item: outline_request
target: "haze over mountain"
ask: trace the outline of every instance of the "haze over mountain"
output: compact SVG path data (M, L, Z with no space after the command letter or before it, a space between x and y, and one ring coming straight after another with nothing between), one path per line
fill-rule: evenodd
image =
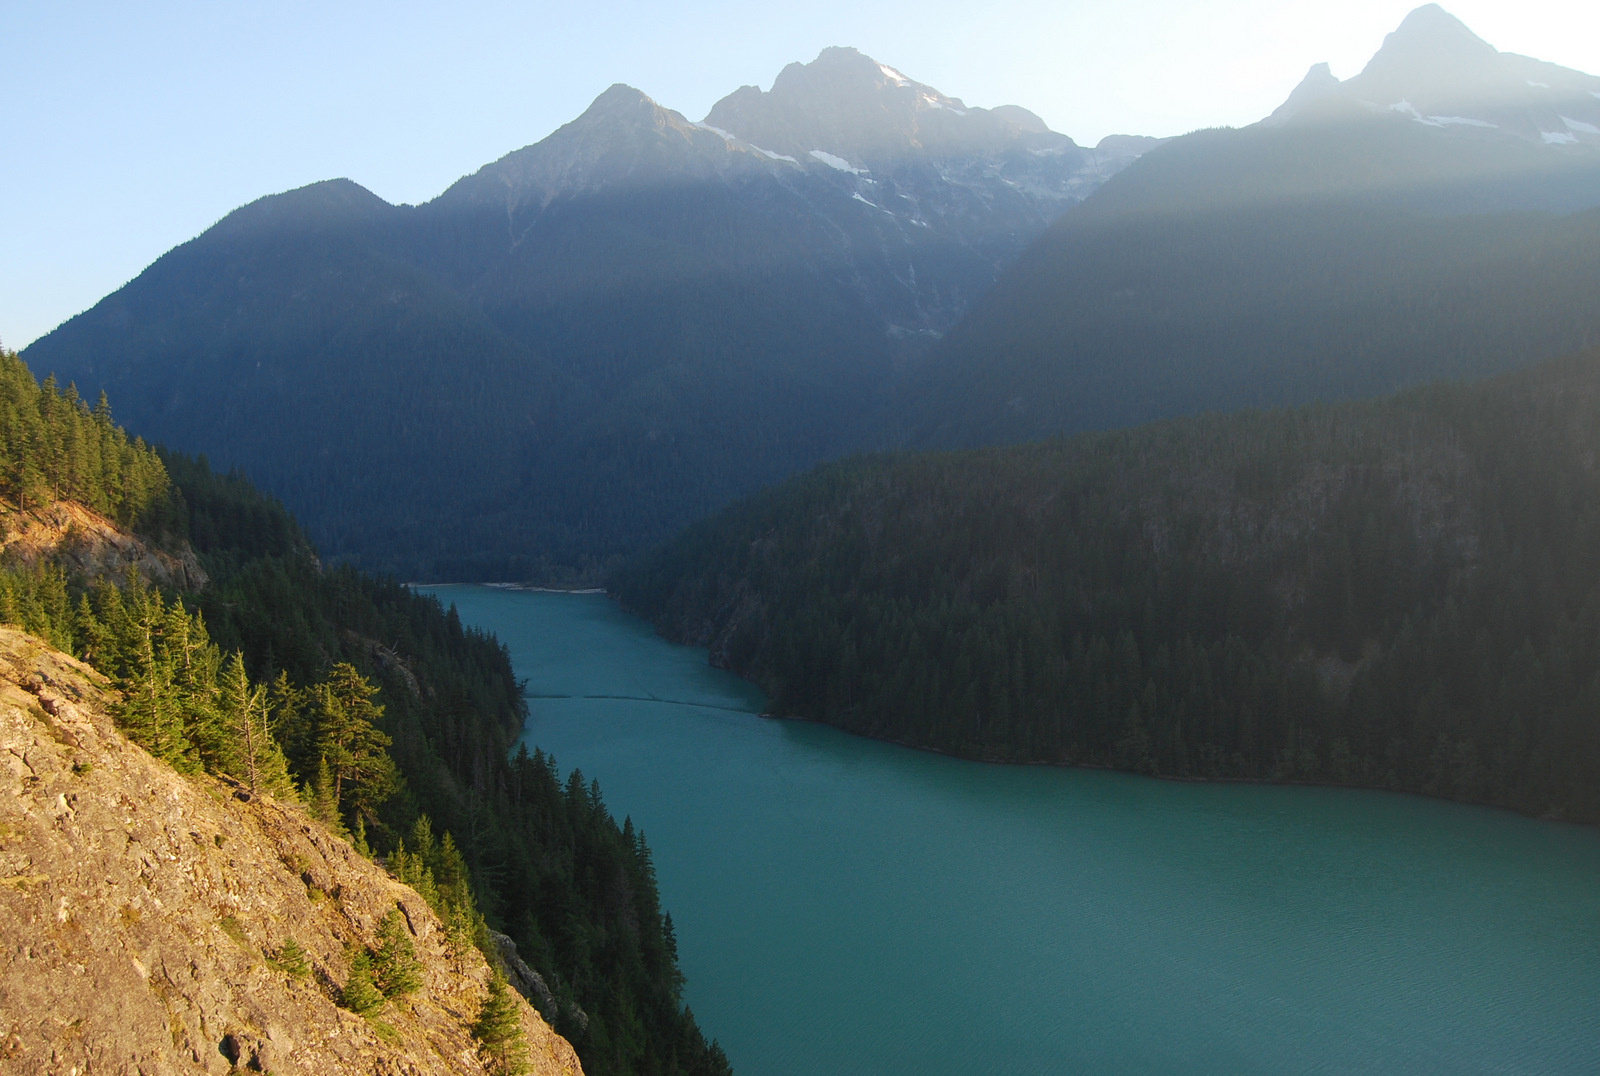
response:
M1600 143L1600 78L1520 55L1499 52L1438 5L1430 4L1412 11L1359 75L1340 83L1324 64L1315 65L1289 99L1263 123L1280 126L1294 120L1333 119L1352 106L1368 112L1392 111L1424 126L1494 130L1540 144Z
M343 179L256 201L157 261L135 281L27 349L30 361L93 394L104 387L146 435L241 466L291 504L331 554L421 575L521 575L538 569L531 557L601 556L662 534L737 494L875 437L886 421L896 369L951 326L998 272L1054 219L1148 146L1135 138L1083 150L1021 109L972 110L853 51L830 48L811 64L789 66L769 91L739 90L699 125L620 84L551 136L488 165L422 207L392 206Z
M315 185L245 206L28 350L31 364L118 400L121 416L156 438L244 469L295 507L329 554L428 578L522 578L636 549L737 496L832 455L887 445L947 446L1013 441L1203 410L1378 393L1423 380L1489 374L1599 341L1600 79L1494 50L1439 7L1413 11L1360 75L1342 83L1318 67L1272 116L1248 129L1204 131L1167 142L1117 137L1085 150L1019 107L973 108L849 48L783 69L770 90L742 87L696 124L627 86L612 86L570 125L467 176L425 206L391 206L346 179Z
M1372 394L1431 379L1481 376L1600 342L1600 314L1592 301L1600 271L1600 78L1497 52L1436 5L1413 11L1361 74L1341 84L1320 65L1271 117L1247 129L1198 132L1169 142L1120 175L1043 237L936 351L909 407L917 445L981 444L1129 424L1182 413Z

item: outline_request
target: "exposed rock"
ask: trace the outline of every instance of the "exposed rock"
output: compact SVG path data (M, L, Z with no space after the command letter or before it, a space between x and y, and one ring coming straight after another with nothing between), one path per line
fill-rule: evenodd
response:
M11 628L0 628L0 1074L265 1072L322 1076L483 1072L469 1029L485 995L489 968L479 952L454 953L436 916L418 896L293 806L262 796L247 804L212 779L182 777L126 740L111 723L112 691L96 671ZM379 920L398 904L411 928L425 985L408 999L390 1002L379 1017L393 1035L334 1004L347 970L347 946L372 945ZM582 1070L570 1045L525 1004L522 1011L535 1073L576 1075ZM304 950L311 973L298 981L270 960L290 938Z
M342 634L343 639L349 644L363 652L386 673L395 675L400 678L413 698L419 699L423 698L423 687L406 659L394 650L371 638L346 629Z
M587 1030L589 1018L586 1012L574 1003L570 1002L563 1006L553 994L543 977L521 958L514 940L507 935L491 931L490 935L504 969L508 982L536 1007L547 1020L554 1020L559 1013L582 1030Z
M44 507L22 510L0 503L0 556L9 562L32 566L42 561L59 560L70 574L80 574L87 579L120 578L131 568L137 568L145 577L157 583L187 591L201 590L208 580L192 550L185 546L179 555L155 549L102 515L72 501L56 501Z

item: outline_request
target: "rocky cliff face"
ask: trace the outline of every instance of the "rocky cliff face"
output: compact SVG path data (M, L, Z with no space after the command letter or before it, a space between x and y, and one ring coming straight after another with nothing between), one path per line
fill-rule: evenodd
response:
M323 1076L484 1072L469 1030L485 997L489 968L478 951L453 952L437 918L420 897L292 806L263 797L243 803L230 788L207 778L183 778L126 740L111 724L113 694L98 672L20 632L0 627L0 1074L222 1073L234 1070ZM422 965L423 987L406 999L389 1002L377 1026L335 1004L353 950L373 944L379 921L394 908L401 910ZM576 1076L582 1071L573 1049L519 1000L534 1073ZM274 959L291 939L305 952L310 974L296 977Z
M57 501L40 508L19 510L0 505L0 559L29 566L45 561L57 561L72 575L90 580L108 577L119 579L132 567L157 584L189 591L201 589L208 580L192 550L185 547L177 555L153 548L105 517L75 502Z

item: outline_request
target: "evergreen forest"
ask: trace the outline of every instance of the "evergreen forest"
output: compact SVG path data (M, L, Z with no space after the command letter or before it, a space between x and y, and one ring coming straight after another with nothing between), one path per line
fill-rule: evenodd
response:
M711 646L713 659L763 686L778 716L820 720L857 733L973 758L1108 767L1179 778L1333 783L1418 792L1556 818L1600 823L1600 426L1600 353L1590 352L1476 384L1427 386L1378 400L1196 417L1021 446L943 453L852 457L748 498L617 571L611 590L671 638Z
M671 919L660 907L645 835L608 813L598 785L536 750L512 752L526 708L505 648L429 598L346 566L325 568L288 511L237 474L214 473L204 460L156 450L118 429L104 397L92 406L48 380L42 387L15 353L0 357L0 496L18 513L67 498L117 521L173 556L192 549L211 579L197 594L165 590L133 571L119 580L68 569L68 558L0 562L0 618L75 654L110 676L125 697L119 722L130 737L183 772L209 772L249 793L291 798L424 894L461 944L477 944L496 963L502 959L492 931L505 932L550 987L544 1015L575 1046L589 1074L726 1073L727 1061L684 1008Z

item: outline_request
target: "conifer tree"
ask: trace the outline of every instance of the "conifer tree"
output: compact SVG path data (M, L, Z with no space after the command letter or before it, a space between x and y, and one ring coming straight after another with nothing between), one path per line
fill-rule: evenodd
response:
M371 954L365 948L352 953L347 981L340 993L340 1003L343 1007L364 1017L374 1017L384 1006L386 999L378 989L373 979Z
M325 758L320 758L315 778L302 791L302 796L310 808L312 816L339 836L345 836L347 832L338 808L338 804L333 791L333 783Z
M497 1076L521 1076L528 1072L528 1050L521 1022L520 1010L514 993L501 973L497 969L489 980L487 996L471 1031L478 1044L479 1053L489 1070Z
M378 947L372 956L372 971L374 983L385 996L391 999L413 993L422 986L422 967L415 950L404 915L396 908L385 915L379 926L378 935Z
M318 747L332 780L331 793L335 810L342 813L348 804L351 811L375 819L377 808L397 790L397 779L392 760L386 751L392 740L374 725L383 713L383 707L371 701L377 690L355 667L342 661L334 666L327 679L314 690Z
M306 693L294 684L286 671L280 671L269 687L266 703L269 713L269 727L275 739L282 747L286 755L297 771L303 774L315 768L316 753L314 731L311 727L306 702Z
M224 726L228 734L227 771L247 784L253 796L259 791L281 796L293 789L283 752L270 733L267 717L267 689L249 682L242 655L236 651L228 659L221 672L220 703Z

